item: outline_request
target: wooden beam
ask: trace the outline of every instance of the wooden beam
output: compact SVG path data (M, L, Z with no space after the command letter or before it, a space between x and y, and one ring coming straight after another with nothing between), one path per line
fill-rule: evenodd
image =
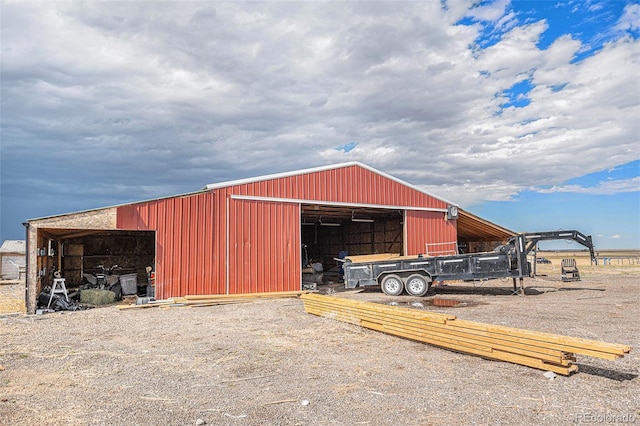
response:
M391 318L371 313L362 312L356 316L352 314L338 313L333 314L329 311L317 306L310 306L307 312L322 316L335 316L335 318L358 325L374 328L368 325L376 325L384 330L388 330L388 334L395 334L399 332L405 332L411 335L413 340L423 341L424 338L431 338L479 347L484 347L502 350L502 351L536 357L549 362L563 363L566 358L566 353L560 350L532 347L525 344L496 339L490 337L478 336L450 329L445 325L430 323L419 324L414 322L406 322L399 318ZM358 316L359 320L351 321Z
M189 300L217 300L233 298L233 299L248 298L252 299L269 298L276 298L297 297L302 294L311 293L308 291L285 291L281 292L250 293L240 294L225 294L203 295L187 295L182 298Z
M490 359L506 361L567 375L577 370L575 354L614 360L630 352L632 347L592 340L468 321L458 319L454 316L414 310L409 308L396 307L314 294L301 295L306 311L312 314L334 319L389 334L460 352L467 353Z
M117 308L121 310L140 309L159 307L178 307L189 306L196 307L213 306L225 304L244 303L260 300L266 300L280 298L287 298L298 297L302 294L311 293L308 291L289 291L287 292L253 293L245 294L223 295L191 295L139 305L121 305Z

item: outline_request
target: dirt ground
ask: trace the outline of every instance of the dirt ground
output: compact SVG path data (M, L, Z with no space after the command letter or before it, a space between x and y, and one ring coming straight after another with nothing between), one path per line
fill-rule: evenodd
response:
M546 378L543 371L452 352L304 313L300 299L285 299L209 307L158 308L121 311L112 306L77 312L27 316L22 314L0 315L0 424L95 425L201 425L419 425L621 423L640 423L640 266L585 268L581 282L563 283L557 267L545 265L544 276L525 280L527 297L510 295L511 281L495 280L471 285L453 284L437 288L437 297L462 301L456 308L431 307L434 294L419 299L407 296L389 297L376 290L343 292L339 285L320 286L320 293L455 314L460 318L630 345L633 352L621 360L610 361L578 356L579 372L569 377Z
M21 312L26 312L25 295L25 286L24 281L20 282L12 281L0 281L0 315L8 313Z

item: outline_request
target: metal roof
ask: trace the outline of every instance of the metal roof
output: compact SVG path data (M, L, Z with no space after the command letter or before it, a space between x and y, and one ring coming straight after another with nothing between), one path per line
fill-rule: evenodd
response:
M26 245L25 240L5 240L0 248L0 253L26 253Z

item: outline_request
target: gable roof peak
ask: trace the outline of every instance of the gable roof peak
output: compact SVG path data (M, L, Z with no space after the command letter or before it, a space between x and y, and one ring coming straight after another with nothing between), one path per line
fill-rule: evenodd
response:
M458 206L458 204L445 199L441 197L420 189L418 187L386 173L380 171L372 167L357 161L341 163L291 171L241 179L209 184L201 189L205 191L218 189L233 186L247 184L276 179L337 169L356 166L362 168L396 182L400 184L411 188L419 192L453 206Z
M209 184L202 188L204 190L210 190L245 184L258 182L262 181L294 176L324 171L353 166L357 165L365 168L369 168L361 163L354 161L348 162L316 167L285 172L245 178Z

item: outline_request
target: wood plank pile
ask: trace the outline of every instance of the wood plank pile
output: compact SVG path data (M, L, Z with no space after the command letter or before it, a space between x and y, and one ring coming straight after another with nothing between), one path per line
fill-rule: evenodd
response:
M422 311L412 309L314 294L300 295L307 313L330 318L389 334L425 343L459 352L476 355L484 358L505 361L566 375L578 370L578 366L574 364L577 354L612 360L622 357L632 349L628 346L584 339L462 320L457 319L456 316Z
M283 292L251 293L244 294L222 295L191 295L137 305L118 305L119 310L142 309L158 307L164 308L179 307L200 307L221 305L225 304L248 303L261 300L284 298L296 298L303 294L310 293L307 291L287 291Z
M345 258L354 263L370 262L379 261L383 261L400 258L401 257L399 253L381 253L383 254L363 255L352 256L348 256Z

